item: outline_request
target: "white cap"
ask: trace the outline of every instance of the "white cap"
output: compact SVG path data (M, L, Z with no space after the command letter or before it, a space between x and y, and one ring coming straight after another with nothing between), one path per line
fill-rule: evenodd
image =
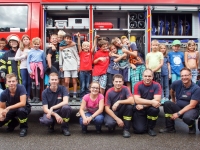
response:
M16 36L11 36L8 41L9 42L12 40L19 42L19 38Z

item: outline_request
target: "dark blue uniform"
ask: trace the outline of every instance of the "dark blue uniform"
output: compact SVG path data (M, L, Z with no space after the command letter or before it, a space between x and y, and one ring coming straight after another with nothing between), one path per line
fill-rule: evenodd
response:
M184 87L184 86L181 80L178 80L173 82L171 87L174 92L176 93L175 97L176 99L176 103L174 103L170 101L165 102L164 105L164 109L166 120L166 128L170 129L174 129L175 122L171 118L172 114L179 112L181 109L188 105L189 105L191 100L195 100L199 101L200 99L199 92L200 94L200 89L196 84L192 82L191 86L188 88ZM185 123L189 126L193 126L195 122L195 119L197 119L199 115L199 109L198 104L195 108L188 111L181 115L180 118L182 118Z
M152 129L151 130L155 127L157 118L160 111L159 108L156 108L152 106L146 107L145 108L141 110L137 110L135 105L133 109L133 124L132 122L134 133L145 133L148 129ZM156 82L153 81L151 85L148 85L148 86L143 83L143 81L140 81L136 83L134 87L134 95L139 95L144 99L150 100L154 99L154 95L160 95L162 94L162 90L160 84Z

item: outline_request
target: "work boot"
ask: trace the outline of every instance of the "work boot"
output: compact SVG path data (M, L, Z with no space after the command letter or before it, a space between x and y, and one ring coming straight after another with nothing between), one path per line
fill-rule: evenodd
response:
M55 126L51 125L49 126L48 127L48 133L53 133L54 131L54 127Z
M13 132L15 128L16 127L20 124L19 123L17 119L16 118L12 119L12 121L8 124L8 128L5 130L8 132Z
M36 90L36 97L34 102L37 103L41 102L40 101L40 88L37 87Z
M108 127L108 129L109 133L113 133L115 131L115 127L111 128L113 127Z
M63 129L62 131L63 135L68 136L70 136L71 135L68 129Z
M196 124L195 123L190 127L189 128L189 134L196 134Z
M27 135L27 129L21 129L20 132L19 136L20 134L20 137L23 137Z
M149 129L148 132L149 135L152 136L156 136L156 132L152 129Z
M125 130L123 132L123 137L125 138L129 138L131 136L129 131Z
M160 128L159 133L176 133L176 131L174 127L173 128L169 128L161 129Z

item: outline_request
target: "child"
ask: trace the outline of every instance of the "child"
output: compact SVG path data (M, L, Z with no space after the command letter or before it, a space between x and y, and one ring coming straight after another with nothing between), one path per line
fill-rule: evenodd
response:
M80 66L79 73L80 80L79 78L80 84L80 96L81 100L84 95L89 93L89 86L91 79L92 63L92 57L93 53L96 43L96 41L99 36L97 35L94 40L94 45L92 49L90 51L90 43L86 41L83 42L81 48L80 33L77 33L78 39L78 47L80 59Z
M46 61L44 51L39 49L39 48L41 44L41 39L37 37L36 37L32 39L33 48L31 50L28 54L27 61L27 68L31 78L32 78L32 92L33 98L31 102L38 103L40 102L40 88L41 88L40 84L40 80L43 79L44 75L44 68L46 68Z
M0 38L0 61L1 59L5 53L7 51L5 50L4 49L7 43L7 40L4 38ZM2 80L0 76L0 88L5 89L5 84L3 80ZM1 66L0 65L0 67L1 67Z
M161 81L162 91L162 95L161 104L164 104L164 102L169 100L169 80L171 77L171 69L170 65L169 58L167 55L167 48L165 44L160 44L159 47L159 51L163 53L164 58L163 65L161 68Z
M28 102L31 102L30 96L31 86L31 79L28 72L27 67L27 58L28 52L29 52L31 47L30 46L30 37L27 35L23 35L21 40L20 43L20 47L17 51L16 55L15 56L15 61L19 61L20 63L20 72L22 80L22 84L23 84L27 92L27 98Z
M200 52L196 51L196 45L194 41L193 40L189 40L187 44L187 51L185 53L185 63L186 67L190 69L192 74L192 82L196 83L198 74L198 70L196 69L198 69L199 57L199 53Z
M59 67L62 73L63 71L64 73L65 83L67 90L68 92L69 90L70 77L71 79L72 77L73 85L73 98L77 98L77 81L78 73L80 62L79 56L78 54L77 47L75 46L70 47L66 48L61 51L60 50L59 59ZM73 42L71 34L67 33L66 34L64 37L64 39L67 45L69 45Z
M117 49L115 45L112 44L109 46L110 50L110 55L109 53L110 57L110 61L107 71L107 89L111 88L112 86L113 88L113 77L115 74L119 74L119 63L117 61L117 55L118 57L117 53Z
M151 45L152 51L146 55L146 67L147 69L151 69L154 73L154 81L159 82L157 83L161 83L161 68L163 64L163 55L160 51L159 53L159 42L157 40L153 40L151 43Z
M180 71L184 66L184 53L179 51L181 43L179 40L174 40L172 44L172 49L174 50L168 53L170 65L171 67L171 80L172 82L178 80L180 80Z
M119 74L120 74L124 77L124 81L131 91L130 78L130 65L128 61L128 55L122 51L127 50L128 50L128 46L127 45L123 45L121 41L118 37L116 37L112 40L112 44L113 44L117 47L117 51L118 55L117 62L119 61Z
M109 63L109 55L108 46L108 42L104 40L100 40L98 43L99 48L100 48L95 54L93 59L94 59L93 63L94 65L93 72L92 76L93 74L93 81L95 81L99 82L100 86L100 93L103 94L104 94L106 88L107 76L107 70Z

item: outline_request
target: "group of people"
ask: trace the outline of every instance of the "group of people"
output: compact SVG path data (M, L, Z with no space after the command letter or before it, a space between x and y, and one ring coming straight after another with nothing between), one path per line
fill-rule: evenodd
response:
M130 137L130 128L132 123L134 133L138 134L147 132L150 136L155 136L156 132L154 130L158 116L160 105L163 103L166 120L166 128L159 131L162 132L175 132L174 119L181 118L189 127L189 133L196 133L195 121L198 117L199 113L199 109L198 104L200 99L197 95L200 89L196 84L199 55L194 42L189 40L185 54L179 51L181 43L179 40L174 40L172 44L173 51L167 53L167 47L163 44L159 44L158 40L153 40L151 44L152 50L146 55L146 61L143 60L134 42L130 42L126 36L120 38L116 37L112 40L110 46L106 40L102 39L97 35L94 41L94 46L90 49L90 43L85 41L81 44L80 33L77 33L78 41L77 45L72 40L72 35L61 30L56 34L51 35L50 40L51 43L47 46L46 54L39 48L42 41L38 38L32 38L32 48L30 48L30 38L26 35L23 36L19 46L19 40L17 36L10 36L8 42L9 49L0 59L0 63L1 77L6 74L6 84L7 88L1 93L0 112L0 126L8 125L7 131L13 131L16 126L20 123L20 137L27 136L27 117L31 110L29 102L38 102L40 97L40 80L44 78L46 88L42 93L42 102L44 114L39 120L41 124L48 126L48 131L53 133L55 122L61 124L62 131L65 136L69 136L69 121L71 112L71 108L68 104L69 98L69 85L71 77L73 84L73 98L77 98L77 78L79 72L80 92L81 103L80 110L80 123L83 133L87 133L87 127L92 121L95 124L97 133L101 133L101 128L104 122L110 133L114 131L116 126L123 127L123 137L127 138ZM170 77L172 81L172 87L170 91L171 101L169 101L169 81ZM32 89L33 100L30 100L30 89ZM18 84L22 80L23 86ZM17 65L20 64L20 73Z

